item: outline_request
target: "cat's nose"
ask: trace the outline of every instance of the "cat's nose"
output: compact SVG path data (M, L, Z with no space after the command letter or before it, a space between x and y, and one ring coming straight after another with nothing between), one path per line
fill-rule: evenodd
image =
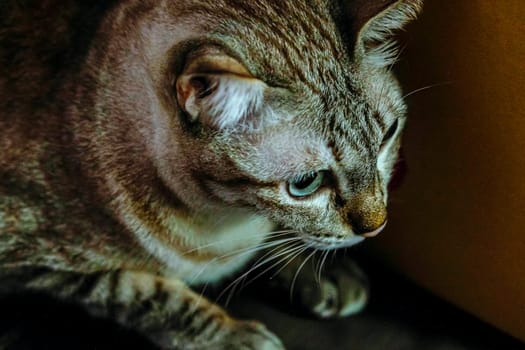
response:
M348 212L348 220L352 228L353 233L364 237L374 237L382 231L386 225L387 219L386 208L383 206L375 208L366 210L356 210Z
M366 238L369 238L377 236L385 227L387 223L387 220L385 220L383 224L378 228L372 231L360 234L362 236Z

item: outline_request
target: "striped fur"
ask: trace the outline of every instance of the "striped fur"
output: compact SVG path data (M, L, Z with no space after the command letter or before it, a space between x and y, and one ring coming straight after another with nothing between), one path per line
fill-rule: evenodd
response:
M391 34L415 16L421 5L421 0L377 0L377 6L363 0L242 1L238 0L162 0L26 1L7 0L0 7L0 181L0 287L2 291L33 290L80 303L92 312L137 330L165 349L283 349L279 340L258 323L233 320L224 310L191 291L191 285L217 283L241 270L255 256L264 251L254 269L264 266L281 268L283 285L309 284L312 276L298 278L295 272L305 266L313 248L325 251L354 244L383 228L386 218L387 185L397 156L405 111L400 89L388 66L392 63ZM320 317L347 315L358 310L367 298L352 299L348 288L362 288L360 274L350 264L319 285L332 291L334 279L349 287L340 291L343 302L338 310L328 310L325 297L312 301L312 295L298 293L308 307ZM288 182L321 171L327 175L320 190L305 198L292 197L287 190Z

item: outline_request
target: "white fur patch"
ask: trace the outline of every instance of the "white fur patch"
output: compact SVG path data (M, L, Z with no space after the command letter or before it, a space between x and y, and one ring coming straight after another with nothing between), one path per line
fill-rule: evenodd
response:
M213 92L206 96L201 98L194 95L189 97L185 106L187 111L202 122L219 129L238 128L252 128L255 121L252 117L262 108L264 97L264 92L266 88L266 84L257 79L251 78L247 78L229 74L219 74L215 75L191 75L186 78L191 79L194 77L202 76L210 80L208 89Z
M142 247L165 266L165 273L194 284L219 281L220 279L230 275L244 265L255 254L255 250L245 247L255 247L262 243L268 233L273 229L274 225L264 217L252 214L233 218L231 221L224 217L221 221L211 217L209 222L199 225L194 222L173 216L169 216L170 220L164 220L165 228L168 232L155 232L138 216L132 210L131 199L127 196L124 188L112 179L107 179L116 193L113 203L122 222L134 235ZM200 248L216 253L218 257L209 261L193 261L185 256L188 252L200 250ZM186 251L179 251L163 239L158 238L157 236L171 237L173 241L181 242L188 247Z

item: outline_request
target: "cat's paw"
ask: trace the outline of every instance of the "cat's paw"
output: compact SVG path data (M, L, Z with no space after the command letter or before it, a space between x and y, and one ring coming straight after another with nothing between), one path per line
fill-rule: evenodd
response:
M231 333L220 341L209 346L209 349L218 350L285 350L284 346L278 337L271 332L261 323L254 321L234 321Z
M364 308L368 300L368 285L366 277L362 271L350 259L344 259L338 264L334 264L318 278L315 281L310 278L303 278L298 281L296 296L300 299L301 304L310 312L314 315L320 318L343 317L349 316L359 312Z

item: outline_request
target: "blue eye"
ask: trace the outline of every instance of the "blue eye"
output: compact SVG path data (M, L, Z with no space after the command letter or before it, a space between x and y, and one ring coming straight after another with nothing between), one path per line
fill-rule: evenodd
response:
M316 192L321 186L324 183L325 173L324 171L319 171L306 174L299 177L288 182L288 191L291 196L296 197L305 197L310 195Z

